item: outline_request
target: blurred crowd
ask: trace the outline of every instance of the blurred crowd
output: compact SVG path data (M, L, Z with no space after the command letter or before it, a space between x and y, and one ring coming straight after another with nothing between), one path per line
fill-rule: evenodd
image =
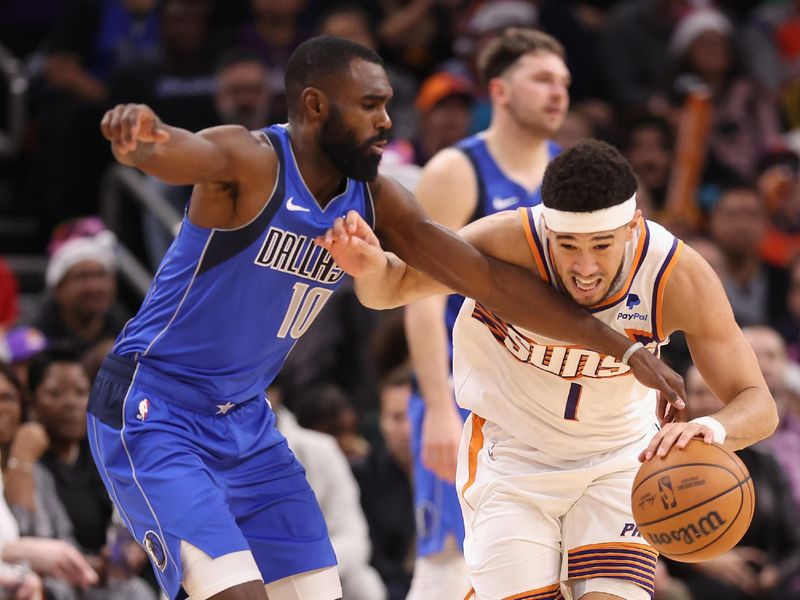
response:
M698 566L660 562L657 599L787 599L800 597L800 190L800 0L182 0L29 0L0 4L0 45L22 63L28 82L27 115L21 152L1 162L0 179L18 211L35 213L49 242L41 250L48 260L41 302L32 314L20 314L18 280L0 256L0 462L5 502L0 494L0 598L125 598L141 600L157 596L145 555L120 524L88 452L85 412L92 377L139 300L119 295L117 241L124 240L155 270L172 237L150 214L135 214L112 234L98 217L103 174L113 159L97 128L103 111L120 102L148 103L165 122L195 131L218 124L241 124L253 130L286 119L282 72L288 55L303 41L318 33L347 37L380 51L395 92L392 103L393 139L384 157L384 170L412 189L419 170L436 152L488 126L490 107L474 61L484 45L508 26L540 27L564 44L571 76L570 109L555 140L564 148L590 136L606 140L622 149L640 179L638 202L646 216L674 230L707 259L721 279L737 318L753 347L782 416L778 432L761 446L741 452L757 484L756 514L750 531L736 550ZM348 287L338 293L294 351L269 396L288 441L305 466L325 514L340 564L346 600L400 600L406 596L413 569L415 528L426 526L412 506L407 405L413 386L400 312L375 313L361 307ZM664 359L686 375L692 417L716 411L715 399L691 365L685 341L675 335ZM182 211L190 191L158 185L164 201Z

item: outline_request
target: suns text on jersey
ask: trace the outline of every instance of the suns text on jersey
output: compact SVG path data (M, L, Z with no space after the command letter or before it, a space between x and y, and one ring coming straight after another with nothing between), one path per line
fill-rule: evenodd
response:
M268 231L254 263L259 266L269 268L325 284L333 284L337 282L344 276L344 272L338 267L329 252L315 244L313 238L272 226Z

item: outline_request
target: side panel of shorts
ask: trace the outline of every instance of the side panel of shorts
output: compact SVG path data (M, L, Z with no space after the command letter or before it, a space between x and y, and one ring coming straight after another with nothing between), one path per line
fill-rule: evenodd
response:
M457 492L454 484L438 477L423 465L421 454L422 438L422 429L425 412L425 403L419 395L413 394L409 403L409 418L411 422L411 439L414 464L413 470L414 484L413 488L417 528L417 548L418 556L427 556L442 552L445 548L445 542L450 535L461 549L463 543L464 533L464 526Z
M182 539L213 557L251 549L267 582L297 573L335 564L324 521L301 468L274 426L274 417L262 397L250 400L224 415L201 415L175 406L167 401L169 390L156 391L137 386L135 379L127 387L114 377L104 377L102 370L93 386L91 405L106 418L88 417L90 445L104 482L132 534L148 552L161 587L174 599L182 579L179 548ZM120 404L122 428L108 422L108 412L97 409Z
M654 592L655 567L658 553L648 545L638 532L631 513L630 499L632 483L638 468L636 457L640 448L632 448L628 453L624 453L593 469L595 476L580 498L564 517L563 528L563 538L566 554L562 571L562 579L612 578L635 584L652 596Z

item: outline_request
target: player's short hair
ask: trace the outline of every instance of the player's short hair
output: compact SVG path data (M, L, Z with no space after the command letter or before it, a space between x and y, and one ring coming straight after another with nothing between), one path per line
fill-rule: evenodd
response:
M501 76L521 57L529 53L540 51L554 54L564 60L565 56L564 48L560 42L552 36L541 31L527 28L512 27L507 29L498 37L490 41L481 52L477 60L478 71L482 84L486 85L491 79Z
M359 59L382 66L383 62L379 55L370 48L346 39L332 36L316 36L300 44L288 59L284 80L289 113L293 114L299 101L302 91L309 86L320 86L322 79L332 75L348 74L351 62L355 59Z
M626 201L633 196L637 189L637 179L631 166L622 154L614 147L604 142L594 139L587 139L566 150L550 162L545 171L541 191L543 204L550 208L570 212L589 212L611 207Z

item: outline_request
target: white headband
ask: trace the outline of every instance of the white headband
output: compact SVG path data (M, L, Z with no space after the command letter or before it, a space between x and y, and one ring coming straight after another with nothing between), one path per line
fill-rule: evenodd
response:
M589 212L575 212L558 210L544 206L542 212L547 228L553 231L563 233L593 233L613 230L631 222L636 212L636 193L631 198L619 204L607 208Z

